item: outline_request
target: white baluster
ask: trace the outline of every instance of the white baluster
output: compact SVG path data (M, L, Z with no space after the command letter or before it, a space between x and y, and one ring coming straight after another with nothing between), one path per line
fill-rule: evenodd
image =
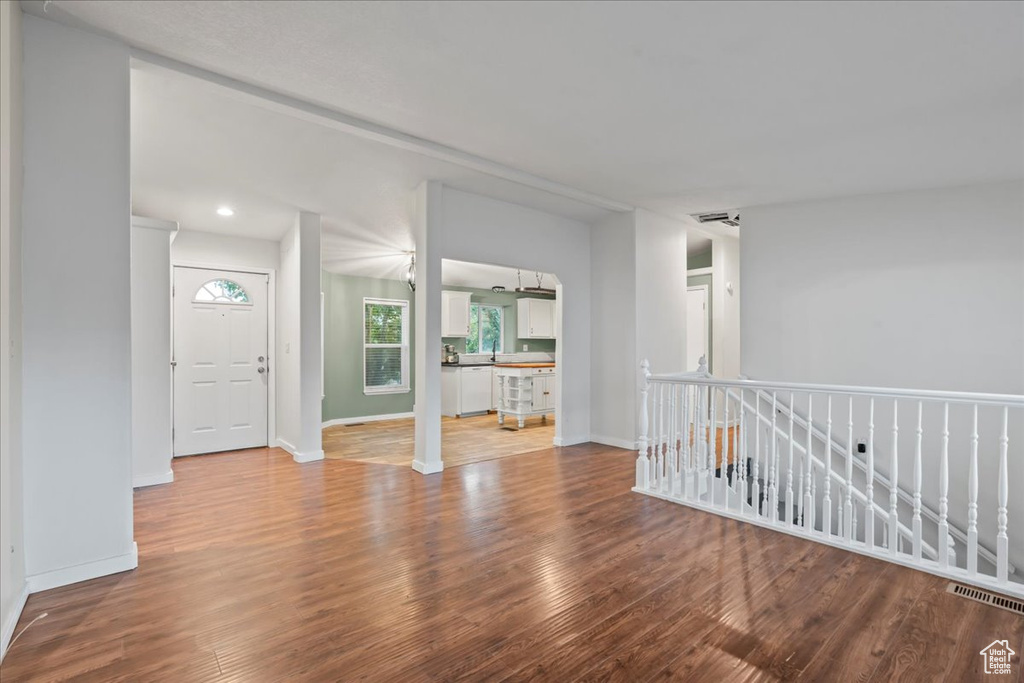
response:
M745 406L745 390L740 388L740 408L739 435L741 447L741 489L741 510L748 499L749 495L747 476L747 467L749 456L749 447L747 427L746 424L748 411Z
M708 475L709 503L713 506L715 505L715 491L716 477L715 472L717 465L717 436L716 431L717 419L716 410L717 404L715 387L709 387L709 401L710 413L708 433L708 447L710 460L709 464Z
M875 547L874 523L875 519L873 486L874 480L874 399L872 396L869 400L869 435L867 447L867 459L866 488L865 493L866 497L865 514L865 542L870 550Z
M691 479L692 471L690 440L692 429L691 425L689 408L690 404L690 386L684 384L682 396L683 402L682 416L683 414L682 435L682 453L680 471L682 491L685 496L692 498L692 490L689 488Z
M923 402L918 400L916 439L914 462L913 520L912 525L913 539L912 552L915 560L920 562L922 554L922 528L921 505L922 469L923 408ZM941 544L937 547L941 548Z
M657 490L659 485L658 473L659 465L659 440L658 417L660 409L660 404L659 395L662 385L656 382L653 387L652 396L651 431L651 440L652 444L651 453L651 459L649 484L651 489Z
M678 466L676 442L676 425L677 421L676 410L677 406L676 401L677 386L670 383L669 388L668 438L668 463L667 467L668 489L668 494L673 497L678 496L678 491L679 483L677 474L678 470Z
M636 488L643 490L648 488L649 480L648 435L648 395L650 379L649 362L645 359L641 362L642 377L640 406L639 453L636 466Z
M888 523L889 542L888 546L891 555L896 555L898 550L897 538L898 534L898 441L899 434L898 421L898 399L893 399L893 406L892 444L890 458L890 501Z
M939 516L937 540L938 562L941 569L949 566L949 553L942 551L946 546L949 535L947 516L948 512L948 453L949 431L949 402L943 404L943 426L940 457L939 486Z
M760 443L761 391L755 389L755 415L753 420L754 446L753 472L752 481L751 503L754 508L754 513L757 517L762 514L760 498L762 492L759 480L760 472Z
M844 538L848 543L854 541L853 526L854 517L852 500L853 452L854 445L853 430L853 396L851 395L848 402L848 430L846 458L844 504L843 527Z
M736 405L736 414L734 417L735 426L732 432L733 438L733 478L734 488L739 501L738 511L742 513L745 500L745 478L743 474L743 466L741 458L741 444L740 440L741 426L743 419L742 389L741 388L739 399Z
M997 522L998 526L996 551L997 559L997 580L1001 583L1006 583L1008 579L1008 536L1007 532L1008 520L1007 506L1008 502L1008 408L1003 406L1002 427L1000 436L998 498L998 507Z
M977 527L978 507L978 464L977 460L978 448L978 408L976 403L973 407L973 421L972 428L968 486L969 490L968 520L967 571L972 576L977 573L977 557L978 535Z
M721 478L725 485L725 500L723 501L726 508L730 508L730 499L732 496L732 490L729 484L729 446L730 442L729 437L729 398L727 389L722 390L723 405L722 452Z
M777 456L778 446L776 435L777 421L777 394L773 390L772 395L772 408L771 429L769 433L770 447L769 492L769 513L774 524L779 521L778 510Z
M661 396L661 404L659 422L660 429L659 436L660 449L659 470L659 491L665 494L669 493L668 468L668 460L669 456L668 445L668 441L667 418L671 416L670 406L672 384L662 385Z
M832 397L830 393L827 397L826 440L824 459L825 467L823 501L823 513L822 530L827 539L831 536L831 521L832 517L831 508L831 479L832 469L831 465L832 455ZM814 497L812 490L812 501Z
M787 527L793 524L793 477L794 435L795 399L794 393L791 391L789 405L789 428L788 439L789 443L788 454L786 484L785 497L785 515L784 517Z
M813 444L812 438L813 422L813 394L808 393L808 405L806 439L805 466L807 477L804 491L803 518L805 531L811 534L814 530L814 501L811 491L814 477L812 464ZM826 460L828 457L828 446L826 445Z
M856 514L854 509L852 516L851 514L852 537L855 541L857 539L858 523Z

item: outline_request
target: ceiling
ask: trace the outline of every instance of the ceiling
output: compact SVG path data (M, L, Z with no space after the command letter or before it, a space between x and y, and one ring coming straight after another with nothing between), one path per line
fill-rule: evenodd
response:
M148 50L492 160L582 190L675 217L700 211L876 192L1024 178L1024 2L688 2L684 3L244 2L55 1L48 5L48 16L85 24ZM324 163L309 170L310 190L336 190L344 169Z
M298 210L311 211L322 215L324 267L331 271L355 275L402 278L413 245L411 227L413 190L425 179L438 179L452 186L588 222L606 214L603 210L408 151L367 140L327 127L251 104L228 89L143 62L135 62L132 69L132 193L134 214L177 221L181 228L278 241L293 224ZM228 219L215 213L218 206L230 206L236 214Z

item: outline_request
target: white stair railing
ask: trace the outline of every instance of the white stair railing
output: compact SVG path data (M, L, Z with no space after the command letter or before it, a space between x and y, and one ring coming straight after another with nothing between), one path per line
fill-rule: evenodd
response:
M939 537L951 537L949 541L950 552L955 556L955 548L957 543L964 547L967 543L967 535L960 527L948 525L947 517L948 511L940 511L948 498L944 493L939 496L940 512L922 504L919 497L901 487L896 488L900 502L921 512L914 521L914 525L922 523L922 517L945 531ZM849 464L858 471L867 475L867 463L854 451L847 452L847 448L832 437L831 430L827 435L814 424L810 424L810 433L817 442L828 448L834 456L841 458L850 457ZM921 468L920 451L923 435L923 430L920 425L921 414L919 412L914 467L915 490L920 489ZM809 424L805 418L785 405L779 403L778 408L784 417L793 419L799 428L806 432ZM994 552L979 544L978 553L981 558L993 565L998 562ZM940 471L948 474L948 432L944 431L942 451L945 464L941 464ZM874 480L877 485L886 490L891 490L892 485L888 477L874 470ZM849 425L848 444L852 442L853 421L851 413ZM948 481L942 481L939 490L948 491ZM1015 573L1015 568L1011 563L1008 568L1009 573ZM948 422L948 408L944 417L944 422ZM830 463L831 458L825 458L826 463ZM852 478L852 470L846 478Z
M1024 396L719 379L709 376L703 361L697 373L653 375L644 360L635 491L775 529L1024 598L1024 583L1013 574L1010 555L1024 551L1024 513L1008 506L1009 462L1024 455L1019 444L1009 442L1024 417ZM924 506L924 472L936 473L938 481L928 483L927 495L938 499L937 513ZM865 460L853 456L857 429L867 436ZM833 440L834 417L842 423L845 411L846 446ZM887 441L876 459L876 417ZM958 519L966 522L966 533L958 530L949 517L954 500ZM962 456L966 463L950 478L949 466ZM910 492L899 488L900 468L909 484ZM963 553L952 553L954 541L961 541ZM994 553L982 546L982 538L991 543ZM924 518L934 525L924 529Z

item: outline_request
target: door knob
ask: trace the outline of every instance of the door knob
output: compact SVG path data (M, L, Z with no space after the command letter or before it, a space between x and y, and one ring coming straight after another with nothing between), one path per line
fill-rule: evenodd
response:
M262 374L265 372L265 368L263 367L259 367L257 371L258 373Z
M264 355L263 357L262 355L258 357L258 362L263 363L265 359L264 360Z

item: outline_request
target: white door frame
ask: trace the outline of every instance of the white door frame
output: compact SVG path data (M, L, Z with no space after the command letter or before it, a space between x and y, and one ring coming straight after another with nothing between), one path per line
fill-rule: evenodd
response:
M708 284L687 286L687 291L700 290L704 291L705 298L704 315L705 349L705 357L708 361L708 367L710 373L711 369L710 359L707 359L707 355L711 348L710 312L709 305L711 303L710 294L710 288Z
M242 266L224 265L201 261L172 259L171 266L172 288L175 267L206 269L257 274L264 274L268 276L268 305L267 309L268 351L268 375L267 438L268 448L277 446L276 427L276 369L277 365L276 344L276 269ZM173 342L174 328L172 299L172 354L174 349ZM169 288L169 295L172 296L173 289ZM172 407L171 422L174 420Z

